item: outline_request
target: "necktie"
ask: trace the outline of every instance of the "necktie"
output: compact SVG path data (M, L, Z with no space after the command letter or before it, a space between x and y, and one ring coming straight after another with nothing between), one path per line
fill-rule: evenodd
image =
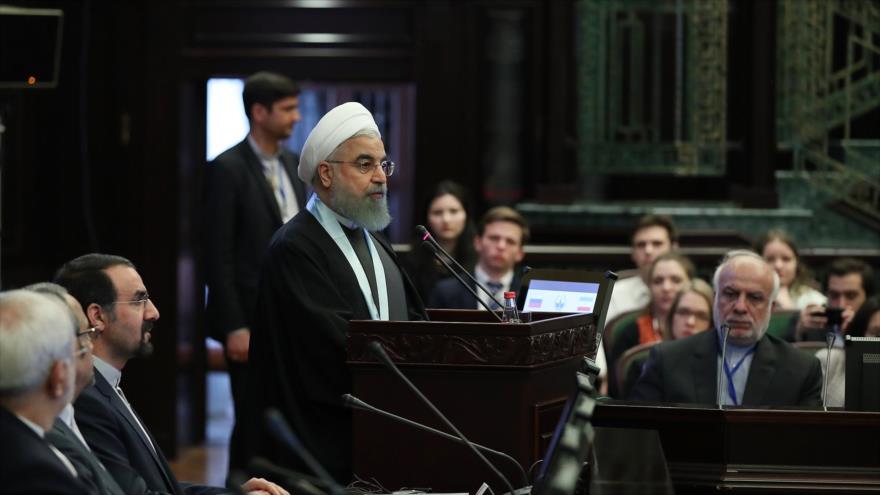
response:
M151 439L146 430L133 410L124 393L118 384L115 388L116 391L131 415L134 419L137 424L140 428L143 435L146 439L149 445L155 454L156 450L153 444Z
M493 297L497 300L503 286L500 282L490 281L486 285L489 289ZM495 301L490 299L489 304L492 309L498 309L501 307Z

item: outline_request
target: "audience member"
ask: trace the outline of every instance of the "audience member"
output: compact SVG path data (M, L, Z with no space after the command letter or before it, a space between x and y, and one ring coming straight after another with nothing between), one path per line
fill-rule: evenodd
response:
M710 285L700 279L693 279L689 282L684 284L672 304L669 311L663 337L664 341L684 338L709 329L712 323L712 313L711 309L714 298L714 294ZM646 359L646 358L634 358L631 363L624 369L625 379L619 395L623 397L628 396L631 389L640 376L642 367ZM625 360L626 351L620 360ZM660 341L649 343L653 345ZM618 369L622 366L618 364Z
M74 334L78 329L71 314L64 305L52 296L25 290L17 290L0 293L0 444L0 492L14 494L87 494L91 493L68 458L46 440L46 431L51 429L56 417L70 402L74 393L76 371L74 361L80 352L76 348Z
M639 271L638 275L621 279L615 283L605 322L610 322L619 315L645 307L650 301L650 291L647 285L647 281L651 265L658 256L678 247L678 234L670 216L648 214L640 218L632 235L632 250L631 257Z
M75 420L73 404L68 404L55 420L52 429L45 434L47 439L72 462L81 480L88 486L91 493L102 495L121 495L125 493L90 449L81 433ZM24 289L53 295L66 304L78 323L76 334L78 348L75 366L76 370L74 401L86 387L94 384L93 349L94 342L100 335L95 327L89 327L87 319L79 302L61 286L50 282L42 282L28 286Z
M244 140L217 156L206 168L205 197L203 212L203 263L207 287L206 314L207 334L224 345L236 418L243 417L246 398L246 371L251 327L254 316L260 266L272 235L279 228L305 206L306 194L304 184L296 175L297 156L282 145L282 141L290 137L300 117L298 106L299 85L284 76L268 72L258 72L245 80L242 97L250 129ZM239 456L239 427L234 427L229 455L230 468L243 467L243 460Z
M473 242L478 258L472 274L476 280L489 289L497 300L503 302L503 292L519 290L521 274L515 267L524 257L524 244L529 240L529 228L524 217L510 207L500 206L489 210L481 219L476 237ZM452 276L438 282L430 298L428 307L448 309L483 309L482 305ZM491 308L498 307L483 291L477 291L481 300ZM466 278L466 282L475 289L473 283Z
M709 284L700 279L693 279L688 283L684 284L672 304L667 317L666 333L663 340L672 340L681 339L705 331L712 327L713 320L712 307L714 296L714 292Z
M794 239L782 230L774 229L762 236L756 244L754 249L774 268L780 279L780 290L774 303L774 311L782 310L801 309L809 305L824 305L827 299L814 287L818 285L812 278L811 273L801 259Z
M831 350L830 358L826 349L819 350L816 355L820 362L824 373L828 373L826 395L826 406L845 406L845 352L843 348L834 346ZM873 337L880 337L880 297L874 296L866 300L855 314L848 327L847 334L854 337L868 336ZM843 341L841 337L836 340Z
M856 311L860 308L866 299L875 293L875 282L873 270L868 264L860 260L851 258L841 258L833 261L829 268L826 279L827 307L842 308L842 322L840 326L840 331L845 333ZM825 315L825 308L819 305L808 305L798 314L793 330L790 334L790 340L825 340L825 334L829 329L828 320Z
M648 280L650 295L649 303L642 309L642 314L629 325L625 325L614 331L611 350L608 360L609 378L609 393L614 397L622 397L622 391L617 391L616 363L626 350L641 344L657 342L669 335L668 317L672 304L682 287L694 277L695 270L691 261L677 252L667 252L655 258L648 271Z
M717 380L724 328L728 328L728 341L721 383L721 402L728 405L766 406L820 405L821 368L817 359L766 333L774 301L779 289L779 278L771 266L755 253L743 250L729 252L716 270L713 280L715 295L713 311L717 332L705 332L654 346L630 397L635 400L659 401L677 403L716 403L718 387Z
M426 226L440 245L464 267L472 267L476 262L476 255L473 245L475 231L467 194L464 188L455 182L444 180L437 185L424 207ZM405 260L405 267L411 276L423 300L428 300L437 282L449 275L445 268L436 259L430 250L421 245L423 239L419 238L412 244L412 250Z
M55 280L72 294L85 310L89 322L102 336L94 345L95 386L85 388L74 405L75 419L89 446L126 494L164 493L183 494L227 493L225 488L182 484L178 482L158 444L126 398L120 385L123 367L131 358L147 356L152 353L151 332L160 315L134 265L124 257L102 254L88 254L65 263L56 274ZM246 491L262 490L274 494L287 494L284 490L265 480L253 478L240 487Z

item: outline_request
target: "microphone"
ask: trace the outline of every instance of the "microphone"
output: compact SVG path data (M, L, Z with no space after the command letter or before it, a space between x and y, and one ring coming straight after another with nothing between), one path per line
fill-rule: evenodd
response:
M828 377L830 373L830 361L832 348L836 339L836 332L828 332L826 335L826 346L825 369L822 391L822 402L823 410L827 412L827 393Z
M721 361L717 371L717 388L716 401L718 409L723 409L722 402L723 395L722 388L722 381L723 371L726 360L726 352L730 327L725 323L723 323L720 328L724 335L721 353Z
M281 441L305 462L305 463L319 478L330 490L334 494L343 494L344 490L302 444L298 437L291 430L283 416L277 408L268 408L265 413L265 419L267 427L271 433L275 434Z
M394 414L371 405L349 394L343 394L342 398L346 407L371 412L387 418L407 425L442 437L460 443L464 443L461 438ZM473 442L474 447L480 450L503 458L515 465L520 472L523 479L524 486L528 485L528 477L523 468L516 459L504 453Z
M327 495L317 486L324 486L320 481L307 475L281 467L262 457L255 457L248 464L249 469L257 475L263 475L264 472L272 477L283 481L283 485L296 490L295 493L306 495Z
M378 341L372 341L368 346L373 354L403 382L437 417L467 445L470 449L484 464L488 466L493 473L507 485L510 495L514 495L515 491L511 483L475 446L472 442L467 439L455 426L399 369L393 362L387 354L383 346Z
M503 319L498 315L485 303L480 299L475 290L472 289L441 255L441 253L457 267L460 272L465 274L468 278L494 302L500 307L504 307L500 301L471 275L469 271L465 269L437 242L424 226L417 224L416 229L422 240L422 244L428 247L445 268L473 295L481 305L494 314L499 321Z

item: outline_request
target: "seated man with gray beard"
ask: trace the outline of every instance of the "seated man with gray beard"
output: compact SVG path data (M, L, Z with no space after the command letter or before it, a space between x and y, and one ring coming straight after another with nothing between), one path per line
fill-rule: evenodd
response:
M707 331L685 338L657 345L652 350L639 379L628 398L635 400L712 404L716 402L717 381L723 338L723 326L729 327L728 343L721 381L721 404L752 406L793 406L820 405L822 371L817 359L766 333L774 300L779 289L779 275L759 256L751 251L739 250L728 253L717 269L713 278L715 296L713 312L717 331Z
M245 460L260 455L275 463L300 472L311 472L282 445L265 431L263 418L266 408L278 408L304 445L339 483L346 484L352 479L352 428L350 411L343 407L341 395L351 392L351 373L346 364L346 337L349 320L404 320L425 319L424 307L412 283L403 271L389 243L378 233L391 222L386 199L388 177L394 172L395 164L389 161L375 121L369 111L358 103L348 102L331 110L320 120L305 142L298 168L299 179L311 184L315 192L304 209L275 233L267 251L259 285L256 316L252 329L249 357L249 409L242 435Z

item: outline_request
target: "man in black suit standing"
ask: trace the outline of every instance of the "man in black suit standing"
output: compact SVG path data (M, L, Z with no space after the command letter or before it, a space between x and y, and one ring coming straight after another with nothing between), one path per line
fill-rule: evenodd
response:
M511 208L502 206L490 209L482 218L479 224L477 235L474 239L474 246L478 256L478 261L472 273L477 280L491 291L496 299L503 302L503 293L509 291L518 291L520 285L521 273L514 267L525 257L523 248L529 237L529 229L525 218ZM428 307L446 309L484 309L457 279L450 277L438 282L430 297ZM491 307L497 306L484 292L478 291L480 298ZM474 288L473 281L465 280Z
M90 494L69 459L46 441L45 432L51 428L56 416L72 399L74 391L76 349L74 333L77 329L74 321L64 305L50 296L25 290L0 293L0 446L0 492L14 494L38 493L43 494Z
M84 389L74 404L76 423L89 446L126 494L171 493L181 495L231 493L226 488L192 485L178 482L157 442L127 399L121 388L122 370L131 358L149 356L152 352L151 331L160 315L134 265L123 257L94 253L79 257L64 264L55 276L55 281L76 298L84 309L89 322L102 336L95 341L93 351L95 384ZM253 478L241 486L242 491L262 490L274 495L287 495L286 491L265 480Z
M291 136L294 126L300 119L298 96L300 92L298 85L286 77L271 72L258 72L244 81L243 102L251 129L244 140L218 156L207 166L203 226L204 269L208 290L206 311L208 335L222 343L225 349L235 409L236 425L243 414L250 333L255 308L260 265L270 240L275 231L304 208L306 197L305 187L295 172L299 157L282 146L282 142ZM233 429L230 452L230 468L243 467L244 461L238 457L239 427Z
M721 366L721 402L726 405L767 406L796 406L820 404L821 379L822 375L819 360L766 333L775 297L779 289L779 279L773 268L758 255L750 251L738 250L727 254L714 275L715 298L713 312L717 331L702 332L686 338L659 344L652 349L641 375L630 395L629 399L666 402L711 404L716 402L718 370ZM729 328L725 362L721 364L723 333L725 327Z

